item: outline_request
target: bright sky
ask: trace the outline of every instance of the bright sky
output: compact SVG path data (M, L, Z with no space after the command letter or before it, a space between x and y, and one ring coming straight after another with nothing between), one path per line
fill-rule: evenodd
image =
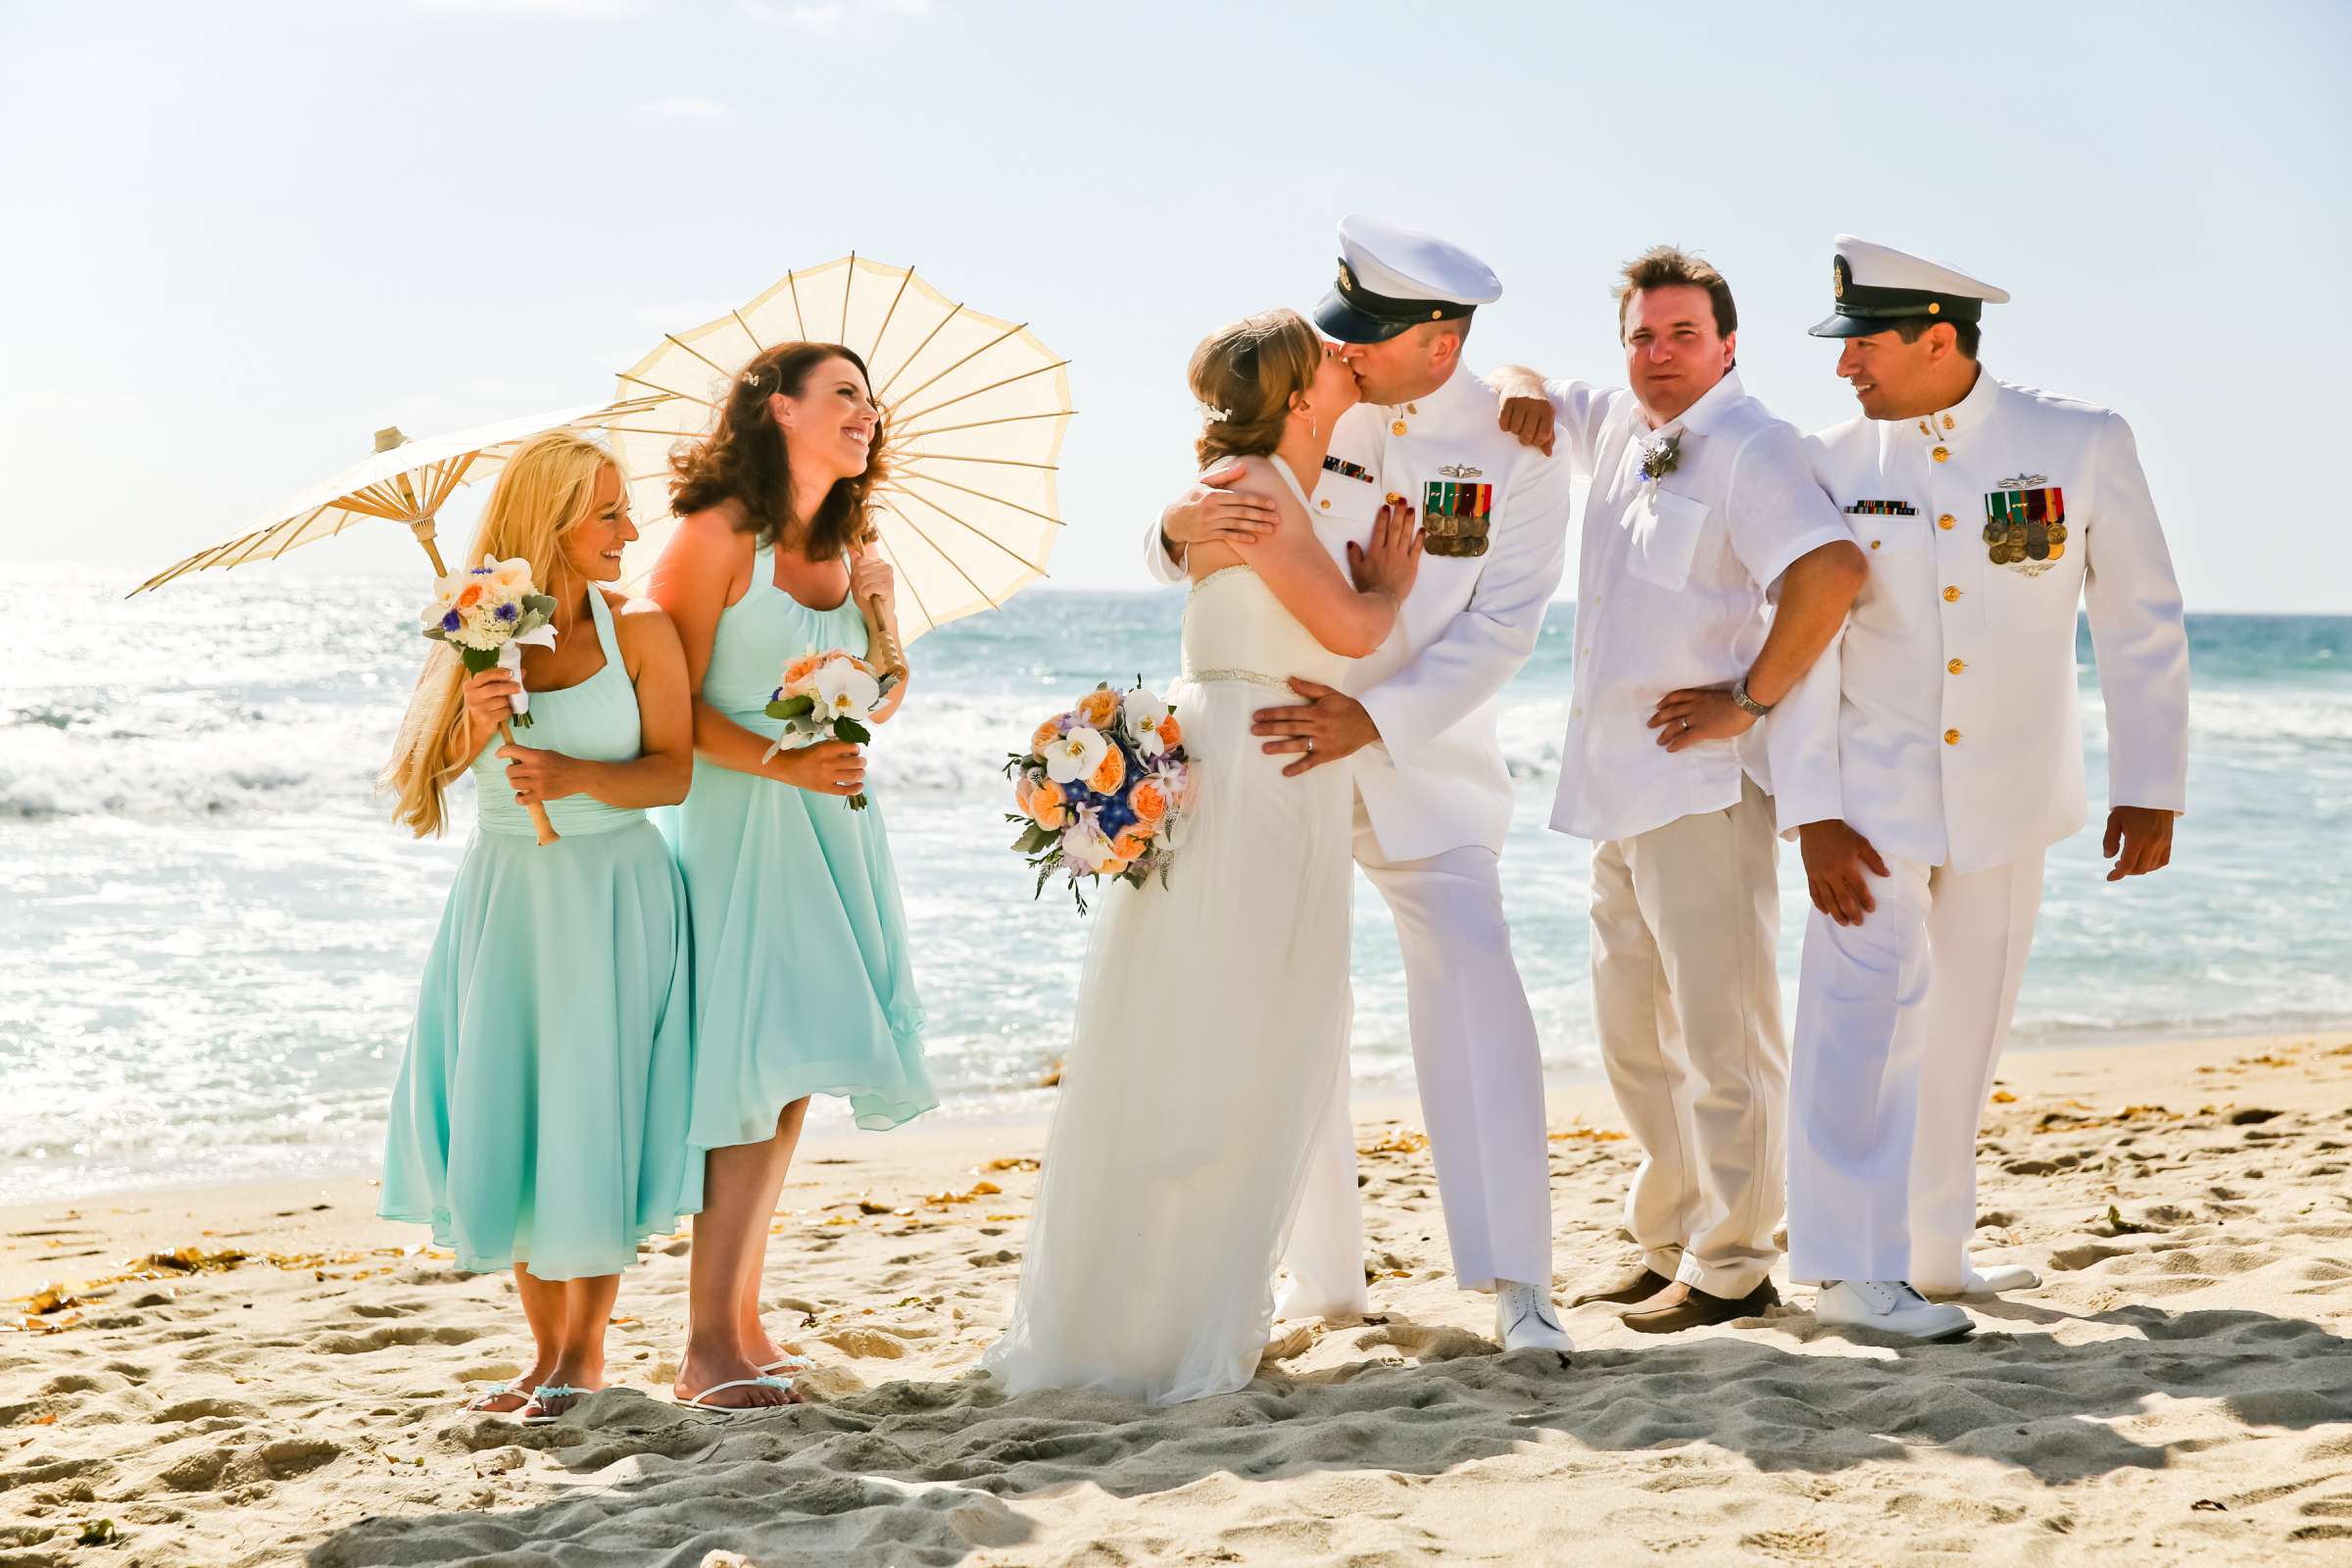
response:
M363 456L384 423L416 435L601 398L656 338L744 303L787 270L857 251L920 270L953 296L1019 320L1074 361L1057 580L1140 586L1137 529L1189 475L1188 351L1212 326L1254 308L1311 305L1332 275L1337 218L1361 209L1448 234L1491 262L1507 292L1478 319L1470 358L1612 382L1621 376L1608 287L1622 260L1663 239L1709 255L1736 286L1746 386L1806 429L1851 414L1831 345L1802 334L1827 310L1831 236L1844 229L1925 253L2009 288L2016 303L1988 311L1985 362L1995 374L2118 408L2133 422L2192 610L2352 611L2352 549L2329 466L2352 326L2341 297L2352 249L2352 6L2299 5L1585 6L1014 4L965 0L338 0L338 4L0 4L0 533L8 561L106 560L134 581ZM310 566L409 565L415 546L389 525L374 541L311 546Z

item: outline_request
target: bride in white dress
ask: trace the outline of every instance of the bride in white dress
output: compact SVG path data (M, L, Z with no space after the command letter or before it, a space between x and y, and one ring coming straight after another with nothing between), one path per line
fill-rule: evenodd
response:
M1286 1243L1310 1152L1326 1117L1346 1115L1352 783L1345 763L1290 777L1250 732L1253 710L1296 701L1289 676L1333 685L1348 662L1382 644L1416 574L1422 544L1408 508L1385 516L1352 583L1313 531L1311 496L1337 417L1359 399L1354 376L1298 314L1277 310L1242 320L1204 340L1191 362L1192 388L1209 415L1198 447L1202 467L1240 457L1250 472L1235 488L1272 497L1281 519L1271 535L1248 547L1197 546L1183 629L1184 676L1171 690L1197 788L1166 886L1114 886L1099 906L1012 1322L982 1362L1008 1391L1092 1387L1162 1403L1239 1390L1253 1378L1273 1317L1272 1274Z

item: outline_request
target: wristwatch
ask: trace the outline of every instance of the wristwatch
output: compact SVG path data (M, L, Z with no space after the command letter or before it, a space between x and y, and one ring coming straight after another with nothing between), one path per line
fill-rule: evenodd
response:
M1767 715L1771 710L1771 706L1760 703L1748 694L1746 679L1743 675L1731 691L1731 696L1736 705L1750 714L1760 717Z

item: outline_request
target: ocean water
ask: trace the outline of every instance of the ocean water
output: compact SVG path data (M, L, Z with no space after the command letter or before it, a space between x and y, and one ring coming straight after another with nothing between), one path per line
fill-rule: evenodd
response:
M408 577L297 578L255 567L123 602L116 578L74 570L15 571L0 600L0 1202L64 1193L368 1168L421 965L464 838L417 843L392 824L371 784L424 648L410 630L420 585ZM2194 616L2191 806L2166 872L2111 887L2101 881L2095 826L2057 848L2017 1028L2023 1044L2286 1030L2352 1022L2352 617ZM1008 848L1004 755L1097 679L1166 681L1175 667L1179 594L1032 591L1007 612L959 623L919 643L910 702L875 749L872 792L887 811L907 899L945 1116L1042 1113L1038 1075L1060 1053L1087 928L1061 893L1032 900L1030 874ZM1566 709L1574 608L1561 604L1505 703L1501 732L1520 797L1503 871L1515 945L1552 1071L1572 1074L1596 1065L1586 968L1587 847L1544 829ZM1395 935L1375 895L1358 879L1354 1065L1363 1090L1403 1089L1411 1079ZM1804 897L1793 852L1783 853L1783 969L1791 988ZM2094 803L2105 779L2100 710L2086 636L2080 653Z

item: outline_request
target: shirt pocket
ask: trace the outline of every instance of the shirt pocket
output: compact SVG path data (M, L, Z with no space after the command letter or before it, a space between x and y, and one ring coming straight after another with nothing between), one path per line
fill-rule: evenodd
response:
M1703 502L1655 487L1636 503L1629 514L1629 573L1665 590L1680 590L1686 584L1709 509Z

